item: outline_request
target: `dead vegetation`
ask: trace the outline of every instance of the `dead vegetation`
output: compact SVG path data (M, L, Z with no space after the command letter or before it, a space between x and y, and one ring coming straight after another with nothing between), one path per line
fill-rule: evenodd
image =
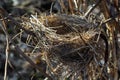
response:
M70 78L75 80L78 79L83 79L80 77L83 77L82 71L92 66L88 67L91 64L97 64L98 67L105 65L104 63L101 63L101 61L105 62L104 58L106 53L105 50L107 45L108 47L108 42L107 44L105 40L107 40L105 34L102 34L102 30L98 27L91 23L90 23L78 16L66 15L60 15L54 14L56 15L42 16L38 17L38 16L31 15L31 16L28 21L23 21L23 26L30 29L35 33L37 39L37 43L36 46L42 49L43 52L41 52L43 57L42 57L44 61L46 61L48 67L46 68L46 72L54 79L59 79L63 80L67 78ZM95 78L101 77L101 74L97 74L100 72L98 71L99 72L94 72L99 76ZM87 70L89 71L86 70L86 75L89 75L88 71L92 72L93 71ZM101 36L99 35L103 35L104 37L104 38ZM34 37L33 40L34 42ZM93 74L90 75L93 75L94 73Z
M118 38L117 36L119 31L116 29L119 29L119 19L118 15L119 11L117 4L118 4L117 0L111 0L114 2L108 2L105 0L100 0L97 2L93 1L92 3L95 3L95 5L89 9L87 9L88 5L90 5L87 0L68 0L65 5L65 0L57 0L60 5L60 10L57 14L52 12L53 4L52 5L50 9L50 14L48 15L44 14L38 15L33 15L33 13L30 17L22 16L19 18L14 18L7 16L8 20L9 21L6 21L1 15L2 21L1 19L3 25L2 27L4 32L6 33L8 31L3 29L6 28L7 23L4 22L8 22L15 26L16 24L15 30L19 31L19 33L12 38L10 37L8 42L8 38L9 34L5 34L6 36L7 45L13 44L15 48L15 52L23 56L34 68L38 69L45 78L49 80L90 80L109 80L107 79L114 80L118 80L119 76L118 72L119 72L118 66L119 55ZM25 54L24 53L14 41L18 39L19 37L17 36L23 37L21 36L25 36L25 44L33 48L33 49L30 54L29 52L30 57ZM111 13L109 11L111 10L106 6L110 6L109 3L113 3L115 7L116 12L116 16L110 17ZM37 56L37 58L33 61L31 57L33 54ZM100 8L100 12L94 13L94 9L99 10ZM6 53L8 53L9 52L6 47ZM6 75L4 75L4 80L6 80ZM82 13L78 10L83 10L83 13ZM39 52L39 54L34 54L37 52ZM104 5L103 9L101 6L103 6ZM104 16L105 17L100 17L100 16ZM6 61L8 60L6 57Z

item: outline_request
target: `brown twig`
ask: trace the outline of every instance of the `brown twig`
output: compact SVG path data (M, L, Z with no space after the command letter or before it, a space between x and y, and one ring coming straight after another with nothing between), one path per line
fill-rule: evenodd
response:
M70 10L71 14L74 14L74 10L73 12L74 6L72 0L68 0Z
M111 32L109 33L110 35L109 40L111 48L111 52L112 58L114 62L113 61L114 65L114 72L113 77L114 75L114 80L118 80L118 76L117 67L117 49L116 45L117 39L116 40L117 36L117 33L116 32L118 28L119 30L118 25L118 24L115 19L110 22L106 23L107 25L107 29ZM104 15L105 19L111 18L110 17L111 15L109 9L108 9L106 0L102 0L101 4L99 6L101 10Z

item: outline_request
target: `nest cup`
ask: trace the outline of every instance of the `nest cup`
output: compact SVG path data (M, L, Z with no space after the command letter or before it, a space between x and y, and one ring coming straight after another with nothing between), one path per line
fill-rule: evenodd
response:
M64 79L68 77L74 77L76 80L81 75L81 71L85 69L85 67L89 65L89 64L93 59L95 55L96 57L96 59L99 60L98 62L102 59L104 55L102 55L104 52L105 48L104 50L105 45L104 44L100 44L102 40L100 40L97 42L96 42L99 36L99 32L97 31L101 31L94 25L95 24L89 23L84 19L80 18L82 17L74 16L64 15L60 15L54 14L56 15L43 16L37 17L32 15L29 22L25 22L24 24L27 24L34 32L35 33L39 43L39 47L41 47L44 51L44 59L46 62L48 67L46 70L46 72L54 78L59 79ZM100 47L98 46L102 46L103 50L101 51L99 51ZM101 52L102 54L100 54ZM98 57L99 55L99 59Z

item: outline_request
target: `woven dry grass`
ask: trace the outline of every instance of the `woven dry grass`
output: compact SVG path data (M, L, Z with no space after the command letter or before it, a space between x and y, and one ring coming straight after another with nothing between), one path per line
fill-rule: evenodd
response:
M99 34L101 34L101 30L95 25L91 23L87 22L87 20L83 19L82 18L78 16L60 15L54 14L56 15L42 16L36 16L32 15L29 19L24 19L22 24L25 28L30 30L34 32L36 36L33 36L32 40L33 39L38 47L42 49L43 53L43 60L46 61L47 65L46 72L55 80L63 80L67 78L74 79L72 80L89 78L93 79L94 76L96 80L102 76L102 69L104 68L99 66L104 66L105 47L105 43L104 39L101 38ZM99 75L98 73L99 71Z

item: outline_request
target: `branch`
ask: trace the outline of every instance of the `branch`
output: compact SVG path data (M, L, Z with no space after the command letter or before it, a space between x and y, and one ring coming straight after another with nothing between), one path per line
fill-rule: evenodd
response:
M4 19L2 14L0 14L0 17L4 20L0 21L2 22L2 28L6 36L6 51L5 49L6 56L5 65L4 76L4 80L7 80L7 72L8 60L9 54L8 56L9 50L9 36L8 36L6 23Z
M96 7L100 4L102 0L99 0L96 4L85 13L84 17L87 17Z

